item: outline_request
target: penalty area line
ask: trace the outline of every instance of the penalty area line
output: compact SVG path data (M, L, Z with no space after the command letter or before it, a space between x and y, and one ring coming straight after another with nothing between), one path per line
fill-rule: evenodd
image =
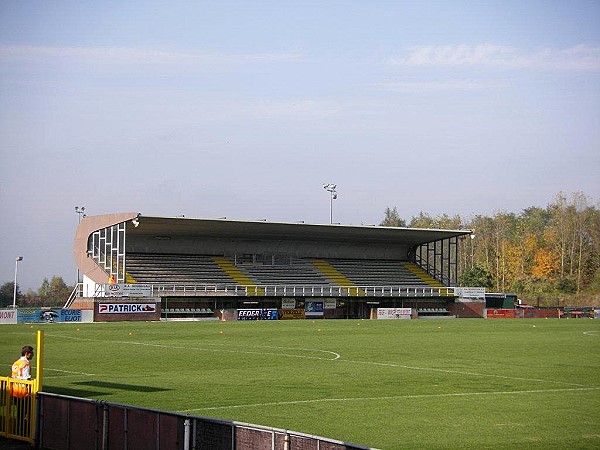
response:
M393 396L369 397L328 398L304 400L274 402L247 404L218 406L189 409L178 411L182 413L189 413L199 411L206 411L230 409L256 408L260 407L277 406L297 405L317 403L338 402L372 401L385 400L407 400L416 399L439 398L465 397L488 396L536 394L599 390L600 387L587 387L585 388L542 389L537 390L501 391L479 392L448 393L434 394L420 394Z

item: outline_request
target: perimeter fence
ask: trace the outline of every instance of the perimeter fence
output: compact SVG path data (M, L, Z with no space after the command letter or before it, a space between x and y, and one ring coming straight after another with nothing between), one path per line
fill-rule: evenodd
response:
M38 392L36 447L46 450L77 450L81 449L122 450L138 449L153 450L251 450L370 450L368 447L286 430L238 422L142 408L81 398Z

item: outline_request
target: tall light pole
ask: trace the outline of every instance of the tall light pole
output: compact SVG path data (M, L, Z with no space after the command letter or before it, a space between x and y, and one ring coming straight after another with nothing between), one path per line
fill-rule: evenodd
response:
M337 199L336 184L334 184L328 183L330 184L323 184L323 188L329 192L330 192L330 224L334 223L333 222L333 216L332 212L333 208L333 199Z
M82 218L84 218L86 217L85 212L85 208L84 206L78 207L80 206L75 206L75 212L78 214L79 218L78 223L80 223Z
M23 260L23 256L17 256L15 262L15 267L14 286L13 305L13 308L16 308L17 290L17 280L18 266L18 262Z
M82 219L86 217L85 210L85 206L75 206L75 211L77 215L78 213L78 224L80 224ZM79 284L80 280L80 272L78 267L77 270L77 275L76 284Z
M474 267L474 245L475 233L472 231L470 235L471 243L470 241L471 259L471 269L475 268Z

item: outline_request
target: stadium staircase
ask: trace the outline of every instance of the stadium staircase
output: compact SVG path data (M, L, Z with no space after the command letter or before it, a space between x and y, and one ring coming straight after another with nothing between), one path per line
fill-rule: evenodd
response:
M354 296L366 296L363 290L358 288L354 283L343 274L334 267L328 262L323 260L316 260L311 263L317 268L317 269L339 286L349 287L346 289L344 289L349 295Z
M247 276L231 261L225 258L214 258L213 260L221 269L224 272L228 275L238 284L247 287L249 291L253 292L256 296L265 296L265 292L263 288L257 287L253 280Z
M404 263L403 265L405 269L413 274L417 277L422 280L422 282L431 287L442 288L446 287L440 281L430 275L418 265L414 263ZM442 291L442 295L446 296L450 295L448 291Z

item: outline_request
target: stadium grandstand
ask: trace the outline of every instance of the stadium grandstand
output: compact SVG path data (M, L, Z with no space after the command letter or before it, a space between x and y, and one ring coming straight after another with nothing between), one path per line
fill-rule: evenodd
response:
M458 244L460 239L471 234L470 230L415 229L375 226L325 225L176 217L149 217L136 213L116 213L84 217L77 228L74 245L75 260L82 279L65 307L86 309L110 295L111 286L144 287L145 296L155 299L160 319L227 318L227 312L245 309L304 311L307 316L330 318L369 318L374 308L412 308L423 316L452 315L458 274Z

